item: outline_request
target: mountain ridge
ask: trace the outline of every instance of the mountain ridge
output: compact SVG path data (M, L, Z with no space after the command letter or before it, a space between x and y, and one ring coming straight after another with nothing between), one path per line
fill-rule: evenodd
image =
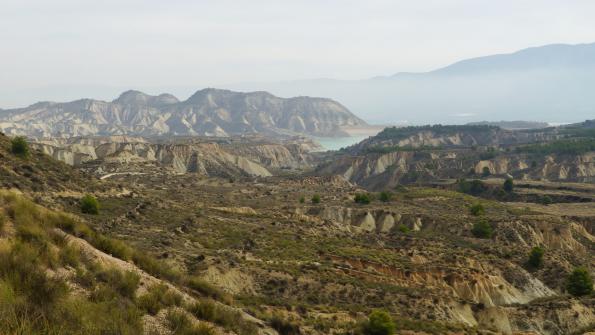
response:
M345 132L340 128L352 126L367 126L366 122L356 116L338 102L324 98L297 97L284 99L263 91L245 93L219 89L208 88L198 91L183 101L170 94L165 93L155 96L134 90L127 90L110 102L92 99L80 99L64 103L52 102L39 102L24 108L2 110L0 117L0 129L10 135L24 135L34 137L61 137L98 135L181 136L226 136L253 133L260 133L277 136L301 134L325 137L345 136Z

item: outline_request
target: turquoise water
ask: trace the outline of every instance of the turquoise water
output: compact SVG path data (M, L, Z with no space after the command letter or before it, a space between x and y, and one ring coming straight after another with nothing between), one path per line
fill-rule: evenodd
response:
M354 136L352 137L341 137L329 138L325 137L321 138L319 137L314 138L317 142L321 144L326 150L338 150L344 147L347 147L354 144L359 142L369 137L370 136Z

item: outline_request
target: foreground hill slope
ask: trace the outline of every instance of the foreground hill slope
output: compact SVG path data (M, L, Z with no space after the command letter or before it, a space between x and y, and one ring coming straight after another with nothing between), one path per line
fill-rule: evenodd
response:
M25 108L0 111L0 130L13 135L17 134L32 137L62 137L100 135L137 135L142 136L183 135L226 136L250 133L259 133L271 135L296 134L306 134L318 136L336 136L345 135L340 127L357 126L366 126L365 122L354 115L337 101L321 98L299 97L287 99L277 97L265 92L242 93L215 89L205 89L197 92L185 101L180 101L176 98L167 94L152 96L136 91L127 91L112 102L84 99L65 103L41 102Z

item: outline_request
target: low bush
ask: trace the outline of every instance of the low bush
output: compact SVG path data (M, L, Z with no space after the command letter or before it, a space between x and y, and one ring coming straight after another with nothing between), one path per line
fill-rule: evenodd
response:
M320 195L316 194L312 196L311 201L314 204L318 204L321 202L321 198Z
M81 200L80 205L82 213L95 215L99 214L99 203L97 199L91 195L85 195Z
M369 316L367 321L362 324L361 328L363 335L390 335L394 334L396 327L394 322L391 316L386 311L377 310L372 312Z
M273 316L270 321L271 327L276 330L281 335L300 335L301 331L298 325L292 323L278 316Z
M164 283L159 285L154 285L149 288L147 293L141 296L136 299L137 306L151 314L155 315L163 308L174 306L180 306L182 303L182 298L179 294L169 289Z
M392 193L387 191L382 191L384 192L380 192L379 197L380 200L384 202L386 202L390 201L392 197Z
M27 157L29 154L29 146L27 141L25 137L18 136L18 137L13 138L11 141L11 152L15 155L22 157Z
M475 223L472 229L472 233L475 237L480 238L487 239L491 238L492 234L493 234L493 230L490 224L484 219L480 219L479 221Z
M198 325L195 325L184 311L180 310L169 310L166 316L167 324L170 329L174 335L212 335L216 334L215 330L208 325L202 323Z
M365 193L357 193L356 195L355 193L354 201L359 204L369 204L371 201L371 197L369 194Z
M214 323L228 330L234 331L236 333L242 335L250 335L257 334L257 329L255 325L243 319L243 318L240 312L217 304L215 301L203 300L195 303L187 307L188 311L192 313L196 318Z
M484 206L480 203L475 203L477 204L473 204L470 208L470 213L475 216L480 216L485 214L485 210Z

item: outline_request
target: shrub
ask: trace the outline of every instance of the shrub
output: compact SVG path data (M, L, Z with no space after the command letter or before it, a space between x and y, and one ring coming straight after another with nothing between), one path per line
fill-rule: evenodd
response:
M530 266L533 268L538 268L542 266L543 260L544 251L542 247L537 246L532 248L531 252L529 253L528 264Z
M482 181L478 180L476 180L468 181L464 179L461 179L457 181L459 193L460 192L477 196L482 194L488 190L488 188Z
M66 245L61 248L61 249L59 253L59 258L62 264L64 265L68 265L75 268L79 266L80 260L80 250L74 246Z
M513 179L511 178L507 178L503 184L503 188L506 192L510 193L513 191L514 187Z
M137 306L142 309L153 315L157 314L162 308L174 306L180 306L182 303L182 297L175 292L169 289L166 285L162 284L158 284L150 287L147 293L137 298L136 301Z
M542 197L538 200L544 205L548 205L553 203L553 201L550 196L546 195Z
M480 216L485 214L485 210L484 206L480 203L476 203L471 206L470 209L471 214L475 216Z
M298 325L296 325L278 316L273 316L271 320L270 321L271 327L276 330L281 335L297 335L301 334L301 331Z
M122 272L116 269L106 269L108 270L103 270L97 273L97 279L108 284L109 286L113 288L121 295L128 298L133 298L136 291L138 287L140 281L140 277L134 272L130 271Z
M91 195L85 195L81 200L80 204L82 213L89 214L97 215L99 212L99 203L96 198Z
M593 280L588 270L584 267L576 267L573 271L568 277L566 285L566 288L569 293L575 296L582 296L590 294L593 290Z
M410 231L409 226L408 228L405 224L401 224L398 226L398 230L403 233L406 233Z
M235 310L219 305L213 301L203 300L190 305L187 309L197 318L201 320L205 320L217 324L226 329L242 335L247 334L257 334L257 329L255 325L243 319L241 313Z
M381 192L380 191L379 199L384 202L386 202L390 201L392 197L392 193L385 191Z
M103 236L100 235L91 243L98 249L113 256L127 261L131 259L134 251L128 245L121 241Z
M356 203L363 204L368 204L371 202L371 198L369 194L365 193L362 194L358 193L357 193L354 198L354 200Z
M475 237L487 239L491 237L493 232L491 225L484 219L482 219L475 223L472 229L472 233Z
M376 310L371 313L368 318L368 321L364 323L362 327L362 331L364 335L390 335L394 334L396 327L391 317L386 311Z
M232 299L230 297L218 288L204 280L197 277L187 277L184 281L186 286L192 289L197 291L203 295L217 300L221 300L225 301Z
M320 195L316 194L312 196L311 201L314 204L318 204L321 202L321 198Z
M169 310L166 316L167 324L170 329L174 335L212 335L216 334L215 330L207 324L203 324L195 325L190 319L186 313L181 310Z
M302 195L299 199L299 203L303 204L304 202L305 204L305 197L303 196Z
M14 138L11 141L11 152L15 155L23 157L27 157L29 154L29 146L27 140L23 137L19 136Z
M484 168L483 166L482 172L482 176L485 177L486 177L491 175L491 171L490 171L489 167L485 166Z

